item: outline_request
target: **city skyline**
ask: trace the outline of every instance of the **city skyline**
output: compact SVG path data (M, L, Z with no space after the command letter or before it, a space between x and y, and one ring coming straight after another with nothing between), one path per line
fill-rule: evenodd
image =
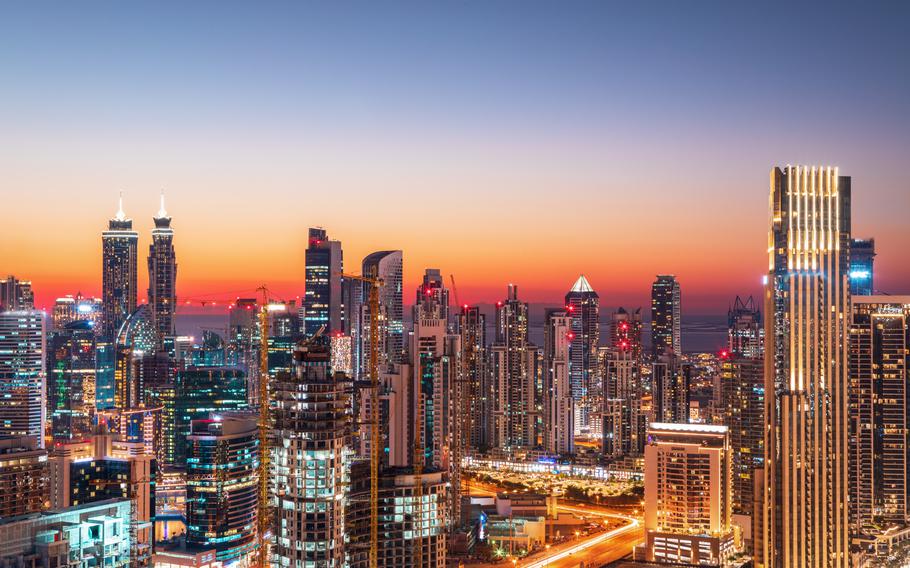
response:
M35 282L39 307L65 294L101 295L99 231L114 213L119 190L145 250L162 186L167 194L180 258L179 298L254 288L264 282L286 298L303 294L306 227L321 226L345 245L350 270L372 250L404 250L404 283L414 287L426 267L456 275L464 302L495 302L510 281L521 286L526 302L557 302L579 274L585 274L608 306L646 306L649 284L657 273L675 273L684 288L683 311L692 314L723 313L733 296L759 293L763 262L767 164L836 164L866 190L855 204L855 236L878 239L877 288L896 294L910 275L910 251L901 246L909 183L901 155L908 142L910 87L902 60L909 40L899 28L907 6L788 7L788 16L766 29L766 12L707 3L696 6L628 7L590 4L560 15L544 5L429 11L396 7L390 17L376 18L369 8L353 16L324 7L277 6L274 14L253 16L240 6L216 11L188 6L178 19L141 7L106 10L62 6L52 18L13 6L0 26L12 57L0 62L9 79L0 140L0 184L29 215L8 216L2 228L4 271ZM555 236L543 228L562 202L575 229ZM68 235L66 258L50 254L54 232ZM850 25L863 31L861 42L825 31ZM432 217L414 214L429 194L440 203ZM218 31L200 39L194 30L210 18ZM440 231L465 220L479 231ZM527 250L549 262L546 271L528 260ZM53 42L27 32L40 24ZM331 205L338 194L348 197L343 208ZM800 77L800 88L788 88L787 77ZM803 28L798 22L810 17L820 25ZM140 270L140 300L148 286Z

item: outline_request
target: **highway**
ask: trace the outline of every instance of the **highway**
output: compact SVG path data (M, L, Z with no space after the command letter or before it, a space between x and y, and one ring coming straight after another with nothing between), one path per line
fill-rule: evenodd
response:
M639 520L622 513L616 512L604 507L590 505L559 504L557 509L570 513L625 521L625 525L609 531L594 534L587 537L566 542L517 562L514 566L522 568L575 568L583 562L586 568L595 568L628 555L633 547L644 539L644 532ZM495 495L497 488L471 481L467 485L472 495ZM480 564L479 566L508 566L508 564Z

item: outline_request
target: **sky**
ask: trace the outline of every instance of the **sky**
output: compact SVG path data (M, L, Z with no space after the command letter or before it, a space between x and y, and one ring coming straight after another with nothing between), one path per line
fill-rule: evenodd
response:
M910 293L910 61L909 4L896 2L793 4L708 2L494 2L434 3L221 2L97 3L8 2L0 7L0 272L32 280L40 306L66 293L101 294L101 232L116 210L119 191L140 235L140 290L146 287L145 256L162 187L176 234L179 298L227 298L265 283L281 298L302 294L307 227L321 226L343 243L346 269L358 273L363 256L375 250L404 249L406 299L410 299L425 267L456 275L460 302L489 302L505 297L507 283L517 283L523 300L556 303L583 272L607 305L646 306L655 274L675 273L681 282L684 313L723 313L736 294L758 294L766 265L769 171L776 164L834 164L853 179L853 233L877 238L876 287L890 293Z

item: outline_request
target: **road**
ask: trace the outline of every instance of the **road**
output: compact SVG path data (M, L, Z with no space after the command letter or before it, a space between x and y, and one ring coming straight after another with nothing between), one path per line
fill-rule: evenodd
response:
M520 560L515 566L523 568L574 568L584 561L587 567L598 567L628 555L633 547L644 539L644 531L639 520L600 506L585 506L569 504L558 504L558 510L572 513L614 519L625 521L624 525L615 529L557 545L543 553L538 553L526 559ZM472 495L492 495L496 493L497 488L471 481L467 485ZM499 563L481 566L508 566L508 564Z

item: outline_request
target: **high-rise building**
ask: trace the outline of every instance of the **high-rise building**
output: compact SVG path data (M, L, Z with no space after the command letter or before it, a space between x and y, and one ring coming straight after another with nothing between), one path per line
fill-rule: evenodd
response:
M119 409L132 409L140 406L145 388L140 371L141 361L145 354L154 352L157 347L158 337L150 304L143 304L130 314L120 327L116 336L114 378L114 406Z
M380 356L380 363L399 363L402 359L404 347L403 290L402 272L403 260L402 250L374 252L363 259L362 273L365 277L381 279L383 283L379 292L380 312L379 316ZM352 329L355 345L355 358L356 366L362 373L366 368L369 350L369 325L370 319L368 301L370 284L359 283L360 294L355 294L360 303L354 306L359 325Z
M603 452L606 457L616 459L641 456L644 450L647 424L647 414L643 411L642 402L644 391L642 382L640 361L634 357L634 348L628 347L617 349L610 349L604 353L603 370L604 397L603 416Z
M464 394L465 434L465 441L468 451L485 451L490 445L492 395L487 363L486 316L480 311L479 307L466 305L461 308L458 321L458 329L461 336L461 343L463 351Z
M102 300L98 298L88 298L79 293L74 297L70 295L56 299L52 314L52 329L61 330L69 323L78 320L90 321L97 334L101 332Z
M491 349L491 367L494 389L493 420L493 445L506 453L529 449L535 445L536 386L532 369L536 351L528 342L528 304L519 300L517 286L509 284L507 299L496 304L496 337Z
M651 323L652 356L655 360L662 355L667 354L682 355L681 344L681 299L679 283L673 275L658 275L652 286Z
M0 436L32 436L38 439L40 447L44 448L44 428L46 406L45 314L38 311L0 311Z
M132 228L132 220L127 218L123 210L121 196L118 210L114 218L110 219L108 229L102 233L102 253L103 257L102 276L102 300L103 304L102 331L104 335L111 338L115 337L124 321L137 309L137 257L138 235Z
M610 331L610 347L615 350L629 352L633 360L640 362L642 357L642 330L641 307L630 313L621 307L611 314Z
M329 240L326 230L320 228L309 228L308 247L305 253L305 292L303 304L304 310L304 333L310 337L323 327L327 334L345 332L347 327L343 319L344 311L342 292L343 255L341 241Z
M908 381L910 377L910 296L857 296L852 298L852 323L850 331L850 385L849 416L851 460L849 467L851 522L855 534L881 534L894 527L904 525L910 514L908 506L908 477L910 470L908 447Z
M549 453L558 455L574 453L574 401L569 381L570 349L572 330L572 319L565 310L548 310L545 316L544 339L544 370L545 376L544 389L544 447Z
M600 383L597 379L597 352L600 328L599 319L599 296L590 285L584 275L581 274L565 297L566 314L571 318L571 332L569 336L569 380L573 395L575 416L574 425L576 435L589 435L597 433L593 416L599 407L603 394Z
M180 465L186 461L186 437L190 432L192 421L208 418L209 414L249 409L247 389L248 385L244 370L228 367L190 367L178 371L174 383L173 412L165 406L162 410L163 416L173 415L174 425L165 424L164 429L173 428L174 454L172 461L166 462Z
M851 296L870 295L874 294L874 272L873 267L875 254L875 240L871 238L869 239L863 239L853 238L850 244L850 266L849 273Z
M377 566L381 568L444 568L446 564L448 518L446 501L449 493L443 472L423 472L420 478L420 491L412 468L392 468L382 471L379 477L378 528L380 543L377 553ZM349 565L353 568L365 568L369 566L370 524L371 516L369 463L361 462L352 469L348 511L346 515L349 544Z
M151 307L154 324L160 345L165 337L175 335L175 321L177 301L176 292L176 284L177 266L173 240L174 233L171 227L171 217L167 214L164 204L164 195L162 191L160 209L153 219L155 227L152 231L152 241L149 247L148 264L149 278L148 303Z
M636 551L636 556L644 556L643 560L680 564L725 566L730 558L737 552L732 524L731 452L726 426L686 424L652 423L648 431L648 440L645 449L645 518L646 543Z
M763 354L764 330L760 311L755 305L754 299L750 296L744 301L737 295L733 307L728 310L728 345L727 350L729 355L734 357L755 358L762 358Z
M216 550L216 560L227 565L245 566L255 552L257 545L257 516L259 501L258 471L259 465L259 433L256 415L239 413L212 414L208 419L193 420L187 438L186 497L187 546Z
M755 510L755 501L762 496L755 493L755 483L761 476L764 465L764 365L761 356L750 358L729 354L721 358L721 411L723 423L729 430L734 472L732 490L735 522L744 528L744 538L747 549L752 552L754 539L761 533L760 517Z
M270 447L270 462L275 512L273 530L275 537L271 561L280 566L318 566L328 568L341 568L345 563L344 512L348 481L348 456L347 442L350 432L349 380L345 375L333 372L327 337L319 337L297 345L294 355L293 373L279 375L272 384L272 425Z
M96 410L96 337L91 320L75 320L48 334L47 345L47 411L51 424L51 433L55 439L67 439L80 438L91 433L91 420Z
M9 275L6 279L0 280L0 311L25 311L34 310L34 293L30 281L20 281L14 275Z
M0 437L0 519L44 510L48 495L48 467L46 450L39 447L37 438L29 436L19 437Z
M417 322L420 318L441 319L448 323L449 313L449 292L444 283L443 278L439 269L427 268L424 275L421 285L417 288L415 302L413 309L413 321Z
M771 170L769 253L769 271L765 294L765 418L764 527L763 550L759 555L759 563L767 567L811 566L844 567L849 566L848 491L848 340L850 320L849 259L851 220L851 178L839 175L837 168L789 166Z
M659 357L652 365L651 381L653 401L653 421L662 422L685 423L689 421L690 413L692 367L689 363L683 363L680 357L670 354Z

